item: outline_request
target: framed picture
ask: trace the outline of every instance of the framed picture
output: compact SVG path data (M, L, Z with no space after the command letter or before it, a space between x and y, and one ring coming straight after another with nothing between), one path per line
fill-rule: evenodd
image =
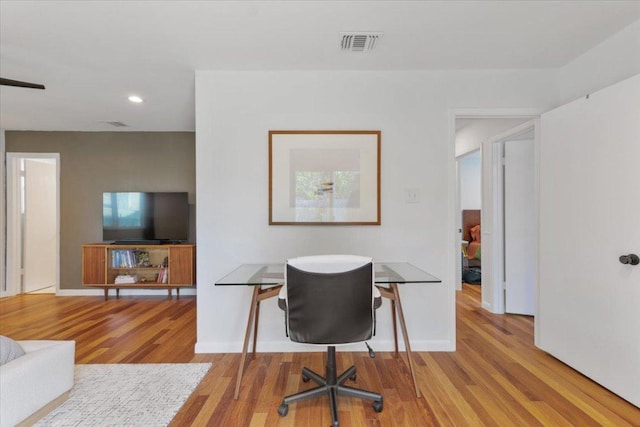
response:
M269 225L380 225L380 155L381 131L269 131Z

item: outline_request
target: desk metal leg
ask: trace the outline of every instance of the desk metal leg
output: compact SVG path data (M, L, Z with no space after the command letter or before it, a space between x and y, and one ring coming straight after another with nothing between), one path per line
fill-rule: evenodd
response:
M398 337L397 334L397 327L396 308L395 299L391 299L391 311L392 315L393 331L394 335L395 353L395 358L399 357Z
M253 339L252 356L252 360L255 360L256 355L257 337L259 319L260 307L260 301L259 296L256 303L253 332Z
M234 396L234 400L238 399L241 382L247 353L249 340L251 333L251 328L253 324L254 317L256 313L257 304L257 300L260 290L260 286L255 286L253 291L248 320L245 335L241 359L238 371L236 384Z
M391 288L393 292L395 301L397 305L397 311L405 344L406 351L410 370L417 398L420 397L420 393L417 384L414 371L412 357L412 353L410 345L410 341L408 335L401 303L399 294L397 284L391 284Z
M258 285L254 286L245 335L243 346L242 354L238 371L234 396L234 400L238 399L240 387L247 355L249 342L253 325L253 358L255 358L257 338L259 307L261 301L277 296L282 285L278 285L265 289Z
M410 371L417 398L421 396L420 395L416 380L413 366L412 353L409 339L402 308L397 284L391 284L389 289L382 286L378 286L381 296L390 300L393 319L394 338L395 344L396 357L398 357L397 325L396 320L396 314L400 324L403 335L408 361Z

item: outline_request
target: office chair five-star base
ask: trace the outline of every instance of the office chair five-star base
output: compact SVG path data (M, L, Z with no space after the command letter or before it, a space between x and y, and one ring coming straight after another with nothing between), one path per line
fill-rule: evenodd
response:
M383 399L381 394L355 388L344 385L347 380L355 380L357 376L355 366L352 366L338 377L336 375L336 367L335 346L329 346L327 355L326 378L305 367L302 369L302 379L305 383L312 379L319 386L308 390L285 397L282 403L278 408L279 415L284 417L288 414L289 404L296 402L308 400L319 396L328 395L332 417L332 427L339 427L337 403L337 396L340 395L360 398L372 400L372 406L375 411L379 413L383 410Z

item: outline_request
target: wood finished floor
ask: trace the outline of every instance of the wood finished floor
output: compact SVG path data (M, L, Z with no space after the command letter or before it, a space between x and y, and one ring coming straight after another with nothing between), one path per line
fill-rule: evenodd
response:
M480 286L464 285L463 291L457 293L457 352L421 352L413 354L422 397L415 398L405 358L395 359L393 353L379 352L374 360L365 353L338 353L339 370L355 362L358 369L357 387L378 391L384 395L384 411L376 414L368 402L342 397L339 401L341 426L598 426L640 426L640 410L533 346L533 325L530 317L509 315L492 315L479 307ZM213 362L213 367L174 419L171 426L327 426L331 424L327 400L291 404L288 416L281 419L276 410L283 396L313 386L300 380L300 371L303 365L319 372L324 372L323 353L259 353L256 359L247 364L239 401L232 399L240 354L194 354L196 314L195 297L182 297L178 300L161 297L126 297L105 301L100 297L57 297L50 295L25 295L0 299L0 334L17 339L76 339L76 363L146 363Z

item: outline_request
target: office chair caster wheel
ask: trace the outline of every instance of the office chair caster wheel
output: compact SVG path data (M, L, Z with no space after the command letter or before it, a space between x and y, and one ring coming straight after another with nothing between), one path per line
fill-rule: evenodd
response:
M278 407L278 412L281 417L283 417L287 415L288 413L289 405L284 403Z
M382 412L383 408L383 402L381 401L374 401L372 404L373 409L378 413Z
M302 375L302 380L305 384L306 383L310 381L310 378L303 374Z

